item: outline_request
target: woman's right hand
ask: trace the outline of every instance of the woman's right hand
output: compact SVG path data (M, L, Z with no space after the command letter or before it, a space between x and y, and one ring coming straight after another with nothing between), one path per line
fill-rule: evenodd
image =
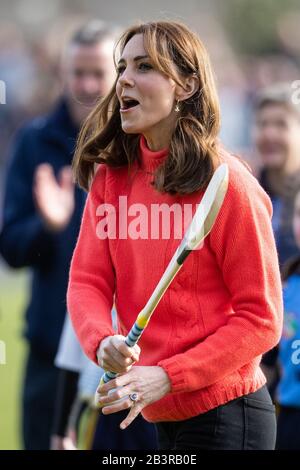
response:
M140 354L141 348L137 345L131 347L127 346L125 342L125 337L121 335L115 335L113 336L109 336L103 339L98 349L97 354L98 363L100 367L107 371L118 373L126 373L131 369L132 365L138 362Z

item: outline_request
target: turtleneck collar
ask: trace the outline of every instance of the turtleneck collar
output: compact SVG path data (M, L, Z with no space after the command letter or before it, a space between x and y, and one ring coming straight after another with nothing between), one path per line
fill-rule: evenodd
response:
M148 148L147 143L145 137L141 134L140 141L140 155L142 163L144 169L151 171L155 170L163 161L168 154L169 151L168 148L156 151L153 151Z

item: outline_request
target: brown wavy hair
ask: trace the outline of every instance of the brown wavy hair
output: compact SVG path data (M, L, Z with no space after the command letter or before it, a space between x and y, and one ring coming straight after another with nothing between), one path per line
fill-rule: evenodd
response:
M140 24L129 28L122 35L117 43L114 54L115 65L117 48L122 52L129 41L135 34L143 34L145 49L157 70L174 80L178 85L183 85L182 79L195 73L199 80L199 87L193 96L181 102L181 108L170 143L168 156L162 165L156 170L152 184L160 192L187 194L206 187L214 171L218 157L218 136L220 124L220 112L213 74L208 53L197 35L189 30L185 25L177 22L161 21ZM128 166L129 171L135 161L139 161L139 134L126 134L121 128L120 106L116 93L117 78L109 94L98 104L85 121L79 135L73 163L76 182L83 188L88 190L95 171L95 164L104 163L111 167Z

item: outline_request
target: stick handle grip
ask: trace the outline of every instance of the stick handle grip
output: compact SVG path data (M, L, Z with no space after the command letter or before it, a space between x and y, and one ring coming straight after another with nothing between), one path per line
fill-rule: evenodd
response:
M132 347L137 343L141 336L147 324L147 321L143 320L144 317L142 317L138 316L137 321L136 321L128 334L125 339L125 344L126 342L127 346ZM101 386L104 383L106 383L115 378L118 374L110 371L106 371L101 378L100 383ZM141 326L143 323L145 326Z

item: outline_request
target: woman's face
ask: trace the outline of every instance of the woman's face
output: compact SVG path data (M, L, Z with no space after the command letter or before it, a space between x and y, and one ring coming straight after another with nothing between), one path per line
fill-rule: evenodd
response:
M254 134L254 141L264 166L271 169L283 169L289 165L294 158L298 159L300 138L299 140L300 121L294 113L289 110L284 105L275 103L266 105L257 113Z
M159 71L154 69L150 58L148 57L144 47L142 34L137 34L131 38L125 47L121 58L118 64L119 77L116 87L116 91L120 104L120 108L122 128L125 133L134 134L144 134L150 149L157 150L168 146L176 121L176 114L174 110L176 99L176 84L172 79L166 76Z

